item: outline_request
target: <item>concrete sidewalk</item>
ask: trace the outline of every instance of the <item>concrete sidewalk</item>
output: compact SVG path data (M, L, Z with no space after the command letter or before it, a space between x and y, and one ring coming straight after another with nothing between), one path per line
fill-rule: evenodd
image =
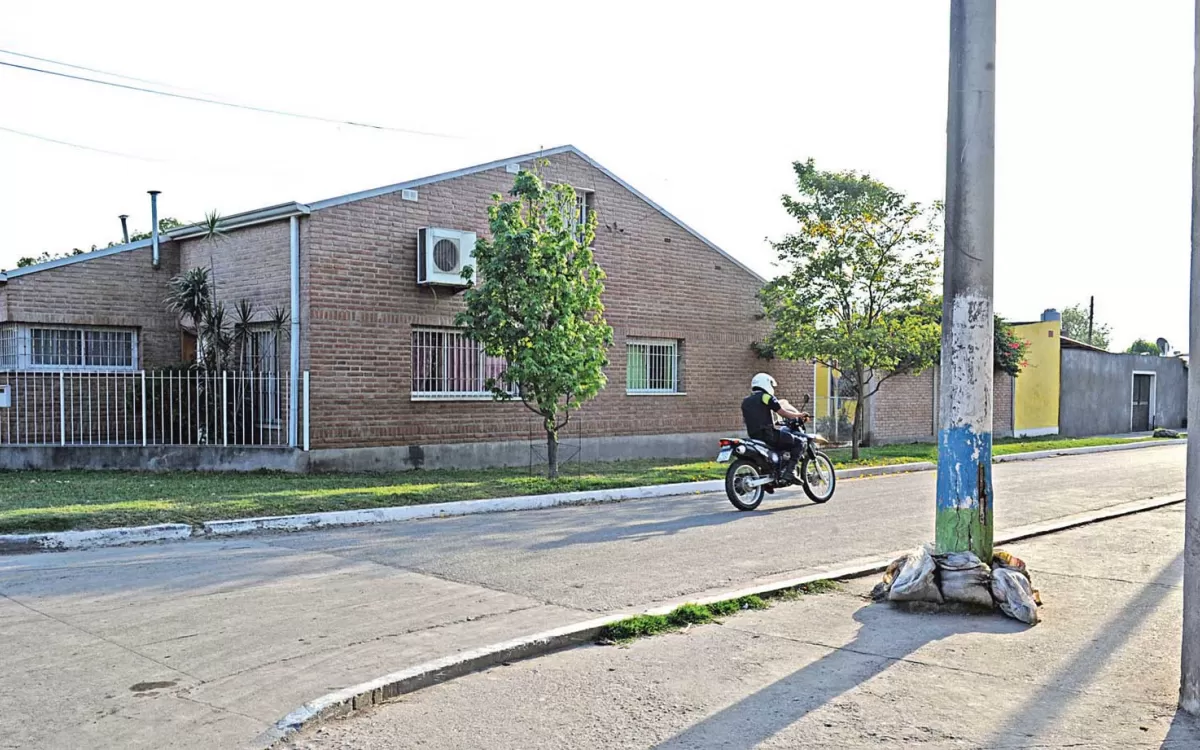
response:
M874 580L851 581L838 593L809 597L678 634L640 640L629 647L586 647L481 673L421 691L369 712L306 730L287 745L295 750L362 750L370 748L749 748L753 747L868 748L915 746L926 748L1200 748L1200 722L1176 712L1180 627L1183 508L1175 506L1012 545L1009 549L1029 562L1046 604L1041 625L1031 628L1001 616L906 612L865 598Z

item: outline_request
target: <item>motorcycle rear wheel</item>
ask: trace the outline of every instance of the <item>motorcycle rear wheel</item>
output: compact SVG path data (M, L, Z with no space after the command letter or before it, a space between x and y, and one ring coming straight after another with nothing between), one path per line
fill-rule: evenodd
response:
M761 485L756 487L745 486L747 482L762 478L762 474L755 463L744 459L738 459L728 468L725 479L725 487L728 499L740 511L750 511L756 509L761 503L765 495L765 487Z

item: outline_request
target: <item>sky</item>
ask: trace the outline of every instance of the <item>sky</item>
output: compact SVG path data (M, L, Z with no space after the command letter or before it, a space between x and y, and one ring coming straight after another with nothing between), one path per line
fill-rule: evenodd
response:
M0 66L0 267L12 267L20 256L105 244L120 237L119 214L130 214L131 232L150 228L147 189L161 190L160 215L198 221L210 209L226 214L293 200L308 202L568 143L575 145L758 272L771 276L775 257L768 243L795 228L779 201L793 186L791 163L812 157L820 168L862 170L925 203L944 197L949 3L945 0L839 0L739 3L607 0L603 3L511 2L208 2L203 5L119 0L104 3L44 1L3 5L0 49L160 82L176 92L397 129L379 130L253 112L139 93ZM1044 309L1095 300L1096 319L1113 327L1113 347L1125 348L1134 338L1164 338L1187 351L1193 23L1189 0L1003 0L997 18L996 311L1012 320L1036 320ZM0 53L0 61L94 75ZM102 153L19 135L15 131L115 153Z

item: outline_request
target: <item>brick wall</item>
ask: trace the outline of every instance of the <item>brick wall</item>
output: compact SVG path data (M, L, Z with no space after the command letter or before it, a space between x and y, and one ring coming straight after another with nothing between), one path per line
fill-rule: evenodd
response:
M216 241L197 239L179 241L179 267L184 271L197 267L211 268L210 278L215 286L217 300L224 303L231 318L238 300L251 300L256 310L255 320L265 320L273 307L290 308L290 228L287 219L229 231Z
M922 441L930 439L934 432L935 368L931 368L917 375L896 375L884 381L873 398L870 411L872 428L871 439L875 443L886 442Z
M480 402L414 403L410 396L412 326L450 324L462 301L456 296L415 286L417 228L434 225L486 234L490 195L510 189L514 177L501 168L420 187L418 202L404 201L395 193L316 211L304 223L302 269L307 306L303 356L312 373L313 447L356 447L524 438L531 434L531 416L521 405ZM759 282L574 154L557 155L543 172L546 179L593 191L593 208L599 221L594 248L597 260L608 276L604 298L607 319L616 331L606 389L578 415L585 436L723 431L741 429L739 404L755 371L771 370L780 382L782 393L796 396L812 390L812 366L759 361L748 346L765 331L754 296ZM625 393L626 340L635 336L683 340L683 396L630 396Z
M179 272L178 251L168 243L161 245L161 268L153 269L150 248L132 250L12 278L3 286L4 304L0 306L0 321L125 327L138 329L141 364L147 367L179 361L179 340L175 318L166 309L164 303L168 280Z
M882 384L871 405L872 441L878 444L901 442L928 441L934 438L934 422L939 405L934 400L934 381L940 377L939 368L935 367L916 375L900 375L890 378ZM996 370L993 382L993 437L1012 436L1012 377L1005 373Z

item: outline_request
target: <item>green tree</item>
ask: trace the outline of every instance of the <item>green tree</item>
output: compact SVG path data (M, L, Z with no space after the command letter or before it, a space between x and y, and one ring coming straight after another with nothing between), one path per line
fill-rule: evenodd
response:
M999 315L995 315L993 340L994 352L994 367L1015 378L1029 364L1026 360L1030 342L1017 336L1012 326ZM928 316L940 325L943 311L942 297L937 295L917 306L920 314ZM940 351L937 358L940 362Z
M18 259L16 267L21 268L69 257L77 256L98 250L98 246L93 244L89 250L78 248L58 253L43 252L36 256L25 256ZM159 220L160 233L164 233L171 229L180 227L186 224L172 217L165 217ZM130 235L130 242L151 238L151 232L138 232ZM123 240L119 241L110 241L106 247L111 248L123 244Z
M159 220L159 231L161 235L172 229L184 226L187 224L173 217L164 217ZM129 241L134 242L151 238L152 234L149 230L142 232L135 232L130 235ZM109 242L109 248L124 243L120 242Z
M36 256L25 256L18 259L16 266L18 268L22 268L64 258L81 255L90 252L79 248L74 248L70 251L52 254L47 250ZM93 251L97 249L93 244L91 250Z
M590 247L596 227L595 212L589 212L585 226L576 226L576 195L568 185L545 186L535 172L523 171L517 175L508 201L497 193L489 210L490 239L480 238L475 247L475 269L464 269L466 279L477 270L478 282L465 293L465 309L455 321L492 356L503 357L506 363L503 375L486 383L496 400L517 398L540 417L547 436L548 478L558 476L558 433L569 423L571 412L599 393L606 383L607 351L613 341L613 333L603 317L603 271L595 261Z
M922 206L864 173L819 171L811 160L794 163L798 197L782 196L785 209L799 224L799 230L772 244L787 272L770 283L760 292L766 314L774 324L766 348L784 359L823 362L849 376L856 404L851 453L857 459L862 432L862 403L890 378L900 374L919 372L935 363L940 345L940 326L920 307L931 298L939 264L939 221L942 205Z
M1127 349L1127 353L1143 355L1160 356L1162 355L1157 343L1148 341L1144 339L1139 338Z
M1089 341L1089 309L1087 305L1075 304L1064 309L1061 313L1062 335L1073 340L1086 343L1102 349L1107 349L1110 343L1111 327L1105 324L1093 321L1091 337Z

